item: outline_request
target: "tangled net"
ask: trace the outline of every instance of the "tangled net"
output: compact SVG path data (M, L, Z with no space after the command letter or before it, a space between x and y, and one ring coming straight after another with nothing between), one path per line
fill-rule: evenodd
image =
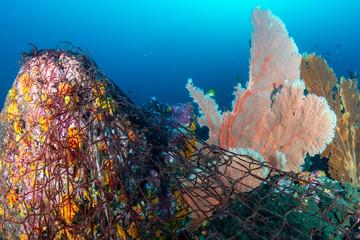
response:
M34 50L22 57L22 67L8 96L0 117L1 152L0 173L0 239L310 239L359 239L359 192L348 184L327 179L321 172L293 174L274 169L270 164L260 163L247 154L233 153L215 146L210 146L195 137L194 131L196 126L190 105L169 106L152 100L141 110L111 81L103 75L87 52L65 43L55 50ZM262 168L268 168L267 178L260 178L256 171ZM225 171L237 171L238 179L229 179Z

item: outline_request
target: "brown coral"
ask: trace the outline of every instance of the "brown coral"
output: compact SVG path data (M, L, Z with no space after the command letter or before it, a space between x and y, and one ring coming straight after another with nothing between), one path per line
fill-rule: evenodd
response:
M305 82L306 88L309 92L326 98L331 108L337 116L337 125L335 129L335 136L333 142L329 144L321 156L329 158L329 171L331 176L338 180L351 182L354 186L360 186L360 175L358 171L360 167L360 138L358 125L360 121L360 96L357 85L356 79L351 79L347 80L342 77L339 85L333 70L328 65L326 60L312 54L311 55L302 57L300 72L301 79Z

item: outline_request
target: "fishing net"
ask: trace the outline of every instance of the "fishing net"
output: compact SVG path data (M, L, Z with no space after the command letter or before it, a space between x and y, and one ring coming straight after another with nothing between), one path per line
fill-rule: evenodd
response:
M88 53L67 43L62 43L56 50L34 50L22 56L22 66L8 95L0 117L1 156L0 167L0 239L310 239L359 239L359 192L349 184L328 179L321 171L298 173L283 172L266 163L257 161L254 155L247 153L235 153L207 144L196 137L197 123L190 104L167 105L151 99L141 108L137 107L111 80L104 76ZM257 173L265 168L268 175L262 177ZM235 173L237 179L229 177L228 171Z

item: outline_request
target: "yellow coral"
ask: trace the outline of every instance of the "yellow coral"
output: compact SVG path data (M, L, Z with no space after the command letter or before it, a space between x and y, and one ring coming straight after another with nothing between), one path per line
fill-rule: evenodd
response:
M193 132L194 130L195 132L196 126L195 122L192 122L190 128Z
M12 116L15 116L19 115L19 111L17 106L17 102L16 100L14 101L8 106L7 111L8 114L11 115L10 117L9 117L11 121L14 119Z
M41 127L41 130L46 131L48 131L48 123L49 123L48 119L44 117L40 117L39 123Z
M47 98L48 100L48 95L46 93L42 93L41 97L40 98L42 102L46 102Z
M28 92L30 88L31 86L32 88L32 81L31 83L30 78L28 74L24 74L20 76L19 80L21 84L20 90L22 94L24 94Z
M117 228L117 230L119 238L122 239L126 239L126 235L125 231L121 229L120 225L118 223Z
M29 239L27 233L26 232L22 234L21 233L20 238L22 240L28 240Z
M9 90L9 95L11 99L16 99L17 97L17 93L15 88L13 88Z
M99 100L101 99L98 97L95 99L95 103L94 103L96 108L100 108L104 110L106 110L111 114L113 114L114 105L114 101L110 98L107 98L103 100Z
M48 95L49 94L43 93L40 97L41 101L44 103L46 103L46 105L48 108L52 106L53 103L52 100Z
M20 134L22 131L21 127L19 123L19 120L18 120L14 122L14 128L15 132Z
M95 103L95 107L100 107L101 104L100 99L98 96L95 100L94 105Z
M65 239L72 239L70 240L77 239L81 239L77 237L72 234L71 229L71 228L68 229L60 230L56 236L55 240L56 239L60 240Z
M25 86L27 87L22 87L21 89L21 93L24 94L28 92L29 88L30 87Z
M25 101L29 102L32 101L32 98L30 93L27 93L25 96Z
M70 103L71 97L69 96L65 96L64 99L65 104L68 105Z
M66 221L67 223L71 223L74 219L75 216L79 209L76 205L74 201L70 200L70 202L67 195L65 196L64 196L60 202L60 212L62 219Z
M102 87L100 84L95 85L94 89L93 87L92 89L93 93L98 96L101 95L101 96L105 96L106 92L105 89L106 84L104 83Z

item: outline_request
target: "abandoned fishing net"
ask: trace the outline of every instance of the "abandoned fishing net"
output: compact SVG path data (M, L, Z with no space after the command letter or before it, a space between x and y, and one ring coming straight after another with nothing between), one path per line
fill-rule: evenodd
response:
M161 103L154 99L148 101L143 108L137 107L111 80L104 76L88 53L65 43L53 50L34 50L22 56L22 66L8 95L0 117L0 157L0 239L310 239L359 239L359 192L349 184L328 179L321 171L295 174L281 171L264 162L250 150L234 153L206 143L196 137L197 126L191 104L170 105ZM236 178L229 177L228 171L236 172Z

